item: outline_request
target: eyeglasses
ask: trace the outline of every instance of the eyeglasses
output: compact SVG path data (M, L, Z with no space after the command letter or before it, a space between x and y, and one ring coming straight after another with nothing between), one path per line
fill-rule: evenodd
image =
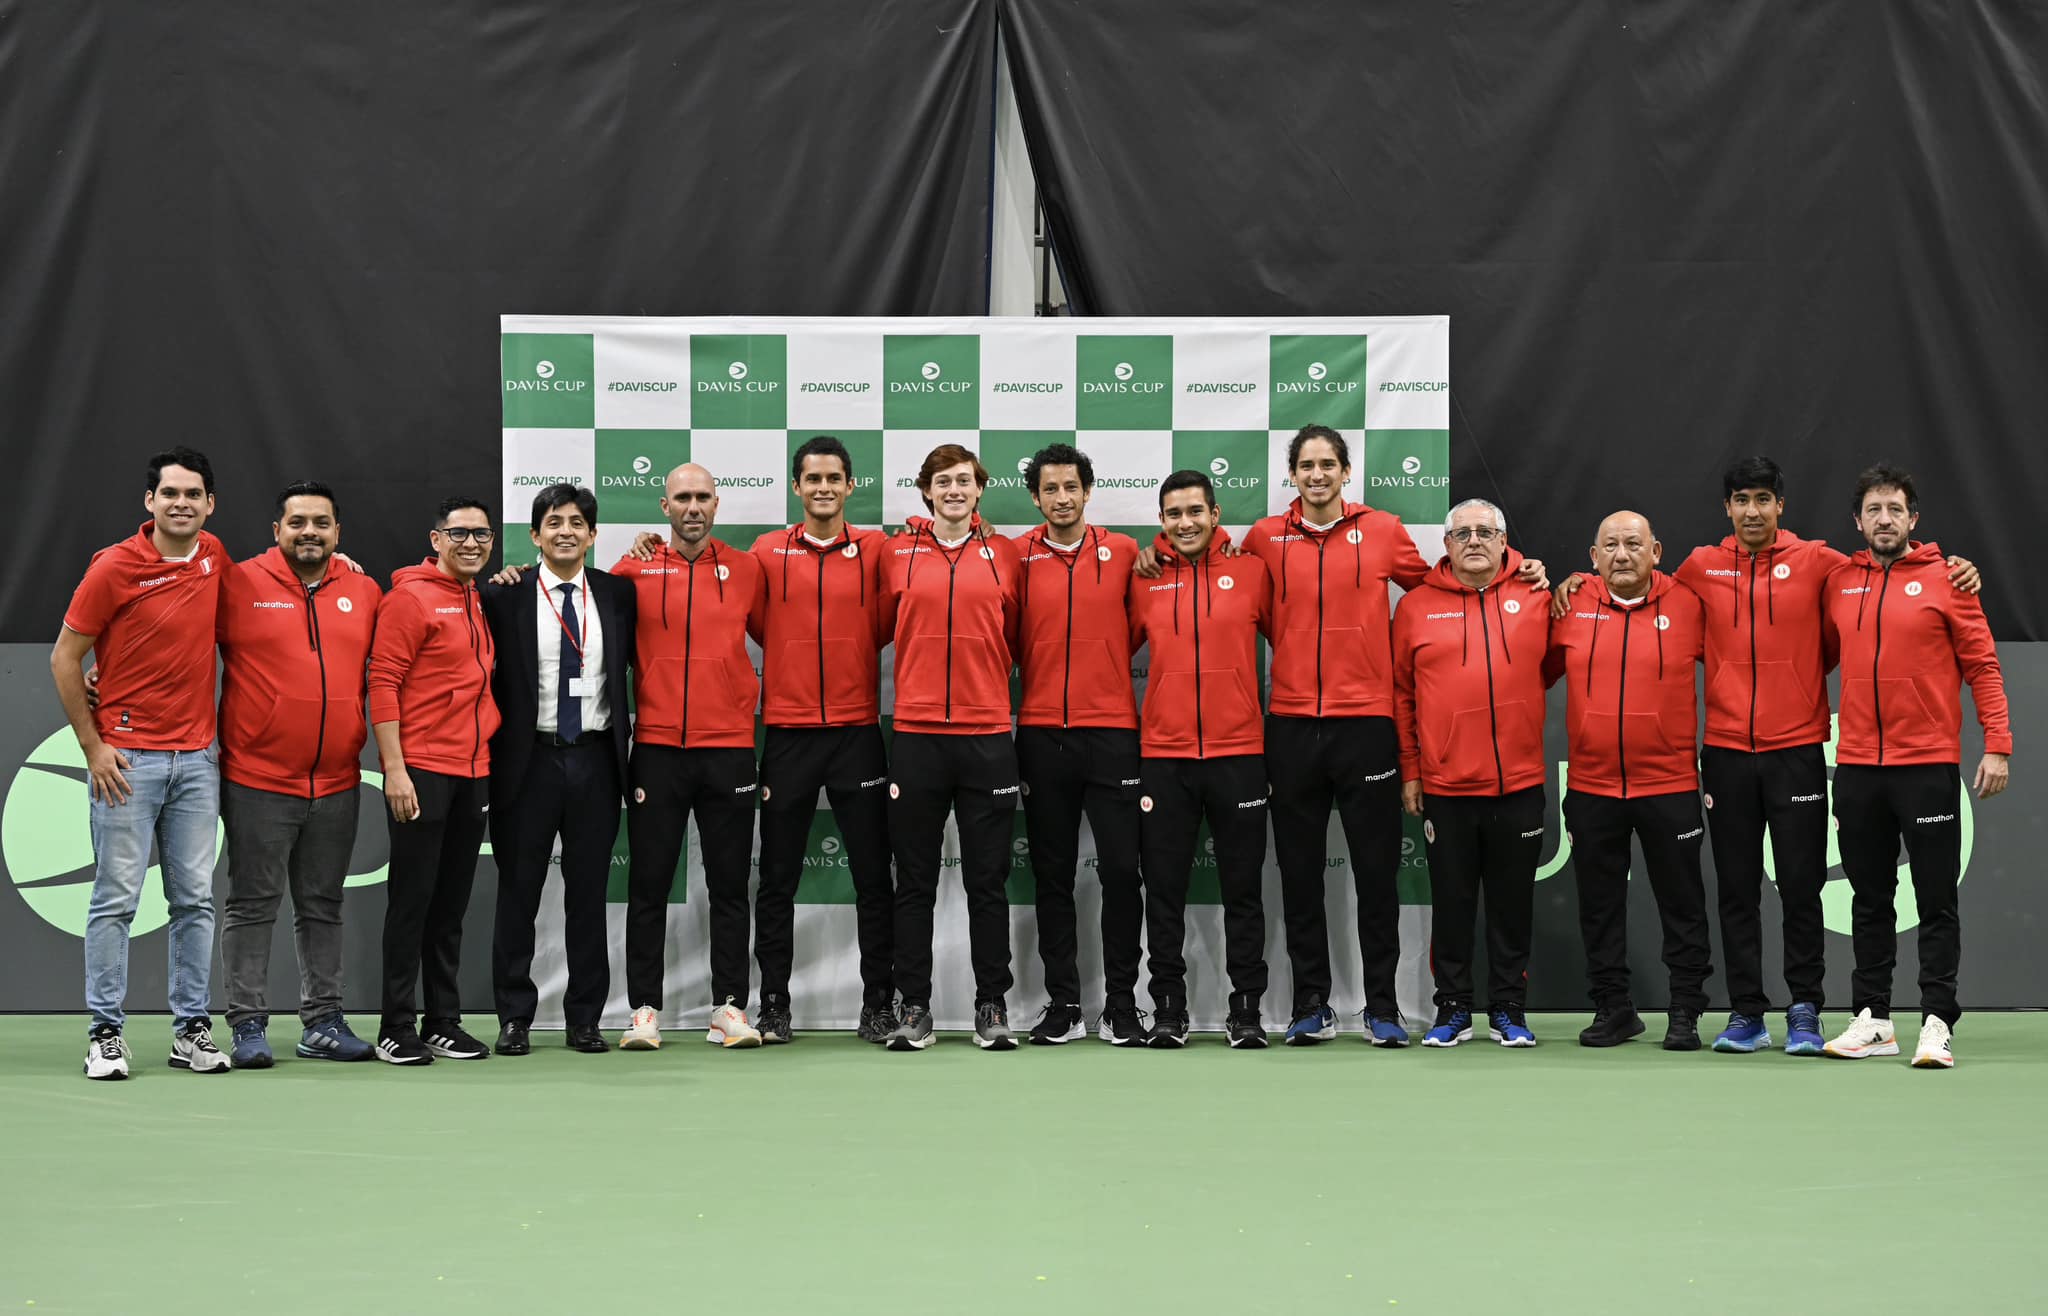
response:
M1460 528L1449 531L1445 538L1460 544L1476 541L1483 544L1488 543L1501 536L1502 532L1493 527L1480 526Z
M437 531L457 543L461 543L473 540L480 545L489 544L494 539L495 531L488 527L457 527L440 527Z

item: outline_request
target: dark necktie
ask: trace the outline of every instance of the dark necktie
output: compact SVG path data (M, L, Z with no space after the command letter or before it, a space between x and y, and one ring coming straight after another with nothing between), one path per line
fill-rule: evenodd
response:
M561 739L573 741L582 734L581 697L569 694L571 680L582 675L582 661L573 636L580 631L575 607L573 582L558 586L563 597L560 611L563 624L558 685L557 734Z

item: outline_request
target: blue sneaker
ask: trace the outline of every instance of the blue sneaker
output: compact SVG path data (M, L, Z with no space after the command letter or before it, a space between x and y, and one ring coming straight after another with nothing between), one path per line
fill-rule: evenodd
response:
M1534 1047L1537 1043L1535 1035L1527 1025L1523 1007L1516 1005L1494 1007L1489 1014L1491 1039L1505 1047L1520 1048Z
M1818 1007L1809 1003L1795 1003L1788 1009L1786 1017L1787 1033L1784 1050L1787 1055L1799 1056L1822 1055L1825 1042L1821 1029Z
M1312 998L1310 1006L1296 1017L1286 1030L1284 1041L1288 1046L1303 1046L1331 1040L1337 1036L1337 1020L1333 1009L1318 998Z
M251 1017L233 1026L233 1037L230 1061L233 1069L269 1069L274 1063L274 1056L266 1036L267 1021L261 1017Z
M1439 1007L1434 1025L1423 1034L1422 1045L1426 1047L1449 1048L1471 1039L1473 1035L1471 1010L1463 1005L1446 1005ZM1402 1038L1406 1042L1405 1030Z
M1750 1053L1772 1047L1772 1041L1764 1019L1761 1015L1738 1013L1730 1014L1728 1024L1712 1043L1713 1050L1726 1053Z
M370 1060L375 1054L374 1047L352 1033L344 1018L338 1013L327 1017L306 1028L296 1048L296 1054L303 1058L351 1062Z
M1366 1039L1372 1047L1399 1048L1409 1044L1411 1037L1397 1016L1381 1016L1368 1013L1365 1017Z

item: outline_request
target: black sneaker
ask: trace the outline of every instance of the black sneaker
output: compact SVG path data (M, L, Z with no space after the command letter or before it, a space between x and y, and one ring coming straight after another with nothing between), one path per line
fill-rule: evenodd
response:
M1669 1051L1698 1051L1702 1045L1697 1023L1700 1014L1696 1011L1673 1006L1667 1017L1667 1030L1662 1042L1662 1049Z
M1008 1024L1006 1005L1000 1000L988 1000L978 1004L976 1010L976 1043L981 1049L991 1051L1008 1051L1016 1048L1017 1041Z
M1579 1044L1586 1047L1613 1047L1627 1042L1646 1031L1646 1026L1631 1003L1623 1002L1599 1007L1592 1023L1579 1034Z
M1085 1037L1087 1032L1081 1007L1077 1004L1049 1004L1027 1039L1034 1045L1059 1045Z
M1247 994L1233 994L1230 999L1230 1007L1226 1022L1226 1033L1231 1049L1265 1049L1268 1045L1268 1038L1261 1019L1257 999Z
M777 1045L791 1043L793 1035L789 998L779 995L764 996L757 1025L762 1045Z
M382 1030L375 1048L377 1058L388 1063L403 1066L424 1066L433 1062L435 1056L426 1046L413 1026L408 1025L401 1027L388 1027Z
M1145 1022L1146 1014L1131 1004L1116 1004L1105 1008L1098 1022L1097 1037L1104 1042L1118 1047L1146 1046L1151 1032Z
M491 1053L487 1046L464 1031L455 1020L428 1020L423 1038L424 1047L436 1058L456 1060L479 1060L489 1057Z
M878 1005L863 1005L855 1035L860 1041L876 1044L885 1044L900 1022L893 1003L886 1003Z
M1148 1045L1157 1049L1180 1049L1186 1045L1189 1034L1189 1016L1183 1001L1172 998L1161 1001L1148 1037Z
M888 1035L884 1046L891 1051L912 1051L926 1049L935 1043L936 1039L928 1007L922 1004L906 1002L901 1011L897 1027Z

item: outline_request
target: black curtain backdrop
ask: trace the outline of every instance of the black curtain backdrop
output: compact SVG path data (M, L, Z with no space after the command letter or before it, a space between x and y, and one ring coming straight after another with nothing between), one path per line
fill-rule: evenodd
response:
M1453 497L1488 496L1509 508L1521 543L1559 566L1581 567L1600 515L1626 505L1653 517L1673 568L1691 546L1723 536L1719 473L1736 455L1772 454L1789 473L1788 527L1850 549L1861 545L1848 519L1856 470L1885 456L1918 472L1925 537L1984 565L1987 608L2001 639L2048 639L2048 582L2025 559L2048 466L2048 5L1750 0L1645 3L1304 0L1264 6L1229 0L1001 0L1002 25L1026 134L1074 312L1119 315L1449 313L1452 317Z
M50 642L89 554L139 524L146 455L181 441L209 452L221 487L216 529L239 557L265 546L275 490L298 478L325 478L343 499L344 547L380 573L423 555L433 504L451 491L495 498L501 461L497 317L504 312L627 314L981 314L987 305L995 9L985 0L700 0L696 3L378 2L160 4L152 0L30 0L0 6L0 426L18 510L0 532L9 559L38 567L0 576L0 640Z

